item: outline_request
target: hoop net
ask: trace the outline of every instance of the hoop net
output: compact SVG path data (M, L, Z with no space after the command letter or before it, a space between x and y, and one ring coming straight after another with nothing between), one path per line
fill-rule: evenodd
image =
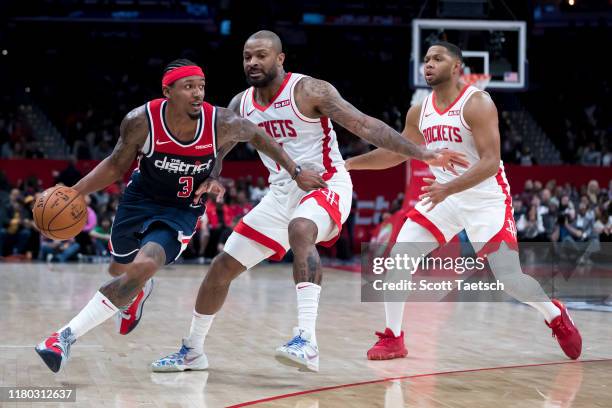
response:
M476 87L481 90L485 90L489 83L491 79L491 75L487 74L462 74L461 77L462 81L469 85L472 85ZM422 103L430 92L430 88L419 88L413 93L411 101L411 105L419 104Z

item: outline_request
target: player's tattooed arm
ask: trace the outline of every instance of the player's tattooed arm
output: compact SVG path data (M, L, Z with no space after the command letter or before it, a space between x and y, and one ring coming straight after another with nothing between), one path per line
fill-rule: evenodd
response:
M407 157L398 153L382 148L378 148L370 152L350 158L344 163L347 170L376 170L390 168L402 163L408 159ZM416 144L422 144L424 140L418 126L421 110L421 105L413 105L408 111L406 115L406 123L401 135Z
M308 104L314 106L317 113L328 117L356 135L376 146L410 157L423 161L433 166L448 168L453 172L451 165L467 166L468 162L464 160L465 156L447 149L429 150L412 142L381 121L361 112L341 97L338 91L328 82L311 78L306 78L297 83L302 83L300 90Z
M143 105L129 112L122 121L120 127L120 135L116 145L111 155L98 164L94 169L72 187L84 195L103 189L118 179L128 170L139 153L147 138L149 131L149 127L146 115L146 107Z
M328 117L359 137L376 146L422 160L426 159L431 152L415 144L404 138L396 131L381 121L363 113L341 97L338 91L328 82L312 78L304 78L298 84L298 92L303 93L305 102L313 107L320 115Z
M296 164L282 148L279 144L275 141L261 128L248 120L241 118L229 109L217 108L217 130L218 144L222 147L228 143L245 142L251 143L257 150L268 156L294 177L300 188L307 191L318 188L325 188L327 185L319 175L311 170L303 169L298 173Z

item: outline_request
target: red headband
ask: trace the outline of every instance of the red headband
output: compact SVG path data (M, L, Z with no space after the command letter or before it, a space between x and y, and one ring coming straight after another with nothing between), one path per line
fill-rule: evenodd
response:
M162 86L169 86L178 80L190 76L198 76L205 77L205 76L202 70L199 66L181 66L173 69L165 74L164 75L162 81Z

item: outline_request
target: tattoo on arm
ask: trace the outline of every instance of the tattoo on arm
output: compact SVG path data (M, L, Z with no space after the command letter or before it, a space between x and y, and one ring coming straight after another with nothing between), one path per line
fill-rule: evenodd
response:
M116 145L112 153L109 158L111 164L123 174L130 166L138 154L145 142L149 132L149 127L146 115L146 108L144 105L129 112L122 121L120 127L120 135Z
M238 142L249 142L259 151L268 156L291 174L294 172L296 165L293 161L277 142L274 141L264 130L248 120L238 116L228 109L217 108L217 129L218 139L223 141L218 143L222 146L227 143Z
M320 114L328 117L356 135L376 146L400 153L407 156L414 157L418 159L423 157L424 149L402 137L399 133L381 121L363 113L341 97L339 93L332 85L327 82L311 78L305 78L297 84L303 83L300 90L305 93L305 99L315 105Z

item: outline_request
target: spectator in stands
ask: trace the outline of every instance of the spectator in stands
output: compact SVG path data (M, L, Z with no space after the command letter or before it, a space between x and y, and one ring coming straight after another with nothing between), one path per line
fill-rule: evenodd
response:
M101 220L99 224L94 227L89 233L90 236L94 243L95 249L95 254L98 256L108 256L108 244L110 239L110 235L112 222L108 216L104 216Z
M66 262L74 257L78 252L80 247L78 243L73 239L62 241L55 241L41 235L41 242L40 247L39 260L44 260L48 262Z
M72 186L82 178L81 174L76 167L77 160L73 157L70 161L67 167L61 172L60 172L58 177L55 184L62 184L68 186Z
M590 180L587 186L586 193L588 200L589 205L597 205L599 197L600 192L599 184L597 180Z
M256 181L256 185L250 187L250 200L253 205L257 205L261 200L269 191L269 187L267 186L263 177L259 176Z
M602 156L601 152L597 150L596 143L591 141L586 147L582 149L580 164L587 166L597 166L601 165Z
M242 216L240 215L235 217L234 217L231 224L231 227L225 226L224 227L221 232L219 238L217 246L217 252L219 253L223 251L225 243L226 243L233 230L240 220L241 220Z
M13 189L10 194L9 201L8 217L3 229L3 236L2 240L4 245L8 245L10 248L9 254L14 255L25 255L30 237L31 233L31 214L27 208L23 203L23 199L18 189Z
M595 233L598 237L600 242L612 242L612 217L610 217L608 210L603 210L605 211L601 211L599 216L593 227Z
M91 237L90 233L96 226L98 222L96 212L91 206L91 198L88 194L85 198L87 206L87 220L85 225L79 234L74 238L80 247L80 253L86 255L92 255L96 254L96 250L94 242Z

